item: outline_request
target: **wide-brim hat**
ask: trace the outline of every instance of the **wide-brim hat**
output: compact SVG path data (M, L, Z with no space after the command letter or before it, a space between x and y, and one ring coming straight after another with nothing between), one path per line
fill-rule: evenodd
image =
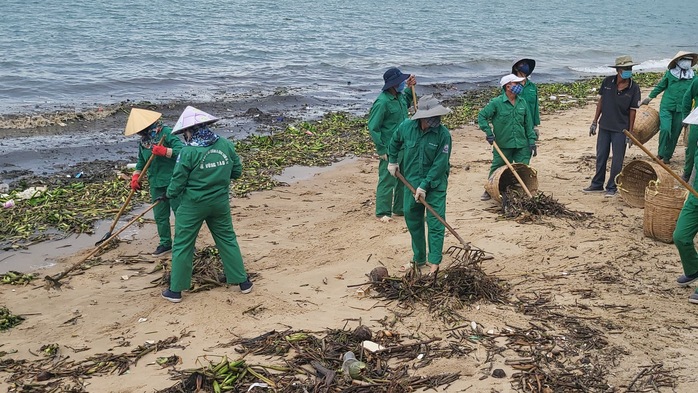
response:
M683 51L679 51L671 60L668 65L667 69L673 69L676 65L677 61L681 59L686 57L690 57L691 59L691 66L695 66L698 61L698 54L690 52Z
M402 73L398 68L393 67L387 70L383 75L384 83L382 90L385 91L393 87L400 85L404 81L408 79L410 75Z
M205 125L217 122L219 119L192 106L187 106L179 118L173 129L172 134L179 134L183 132L187 129L197 125Z
M419 109L412 115L411 119L414 120L433 117L438 116L443 116L448 114L452 112L451 109L445 107L441 105L439 101L431 95L423 96L419 103Z
M612 68L631 67L639 64L635 63L634 64L632 57L630 56L625 55L625 56L616 57L615 64L615 65L608 66Z
M159 119L162 115L161 113L149 110L137 108L132 108L126 125L124 134L127 136L133 135L147 128Z
M527 63L529 67L529 72L525 75L530 75L533 71L536 65L536 61L532 59L527 58L523 58L515 62L512 66L512 74L516 74L518 70L515 68L517 64L523 63Z

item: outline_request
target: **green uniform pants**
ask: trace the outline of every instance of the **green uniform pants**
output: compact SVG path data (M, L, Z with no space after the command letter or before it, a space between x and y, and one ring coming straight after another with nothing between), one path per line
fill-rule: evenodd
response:
M681 112L673 111L660 108L660 128L659 139L658 156L659 156L667 160L671 159L675 150L681 130L683 117Z
M179 199L169 199L159 202L153 209L153 213L159 237L159 245L170 247L172 244L172 240L170 220L171 211L175 213L179 205ZM150 187L151 203L154 203L156 198L166 193L167 187Z
M698 231L698 200L694 196L690 195L680 213L673 236L674 243L679 253L683 267L684 274L688 276L698 274L698 253L695 248L694 243L694 238Z
M175 225L175 239L172 252L172 268L170 286L170 290L177 292L190 289L193 269L193 259L196 239L203 222L206 222L220 254L227 282L231 284L238 284L247 280L247 276L233 226L232 221L229 202L227 198L220 201L203 204L181 204L178 210Z
M529 147L521 148L500 148L500 149L510 163L515 163L513 162L522 163L527 165L530 163L531 155L531 151ZM497 151L493 147L493 157L491 166L488 178L500 167L506 165L504 161Z
M387 168L388 162L381 159L379 163L379 167L378 171L379 177L376 192L376 217L399 215L403 215L403 205L404 185L395 177L391 176ZM401 163L402 151L398 156L398 163Z
M688 133L688 140L687 144L685 148L685 155L684 174L689 177L692 172L694 167L695 157L696 152L698 143L698 125L690 125Z
M426 223L428 227L428 239L429 251L428 256L426 251L425 230L425 212L426 208L420 203L415 201L409 189L405 188L404 199L404 204L405 220L410 233L413 253L413 261L419 265L423 265L427 261L432 264L440 264L442 259L445 226L427 210L426 214ZM431 190L426 194L426 200L439 215L445 219L446 199L446 192Z

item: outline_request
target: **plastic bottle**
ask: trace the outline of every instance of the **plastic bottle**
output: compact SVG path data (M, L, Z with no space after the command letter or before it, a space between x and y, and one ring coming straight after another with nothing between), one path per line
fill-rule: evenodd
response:
M353 379L359 378L366 367L365 363L362 362L356 359L354 353L349 351L344 354L343 358L343 362L342 369L344 373L349 375Z

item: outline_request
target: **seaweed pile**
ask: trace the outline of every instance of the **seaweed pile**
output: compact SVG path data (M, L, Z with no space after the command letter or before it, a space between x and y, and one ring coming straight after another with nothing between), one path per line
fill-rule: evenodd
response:
M447 387L459 378L459 372L424 376L418 376L410 371L410 365L417 358L417 364L428 364L434 357L447 356L453 352L441 349L437 339L401 345L398 333L382 331L374 336L366 326L360 326L353 331L342 329L327 329L322 336L302 331L272 331L253 338L241 338L221 346L236 346L235 350L244 357L234 360L225 355L212 360L205 357L209 364L195 369L171 371L172 376L180 381L173 386L157 393L246 391L254 386L266 386L277 392L353 392L357 393L414 391L423 388ZM258 355L276 359L279 363L271 365L256 364L245 358ZM348 351L357 354L357 367L349 368L343 358ZM373 338L381 349L372 351L364 348L362 343Z
M436 274L424 275L417 271L412 270L402 277L385 277L380 280L374 280L372 286L378 294L378 296L388 300L399 300L403 305L412 307L419 303L425 305L429 312L437 314L444 321L450 323L466 319L457 312L467 304L472 304L478 301L483 300L490 302L502 302L507 293L507 289L499 279L491 277L484 273L478 264L456 261L447 267L439 270Z
M514 219L519 223L532 222L537 222L542 216L567 219L575 221L582 221L591 217L594 213L576 211L568 209L565 205L559 202L551 196L539 192L530 198L520 190L514 187L508 187L506 191L502 193L502 208L504 217Z

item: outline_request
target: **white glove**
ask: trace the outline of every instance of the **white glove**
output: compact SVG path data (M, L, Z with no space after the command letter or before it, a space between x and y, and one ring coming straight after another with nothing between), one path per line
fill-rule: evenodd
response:
M387 161L388 159L388 158L387 154L382 154L384 155L379 155L379 159L382 160Z
M426 198L426 192L425 190L421 188L417 188L415 193L414 195L415 201L419 202L420 197L424 199Z
M396 173L399 168L399 165L396 163L389 163L387 168L390 174L394 177L396 177Z

